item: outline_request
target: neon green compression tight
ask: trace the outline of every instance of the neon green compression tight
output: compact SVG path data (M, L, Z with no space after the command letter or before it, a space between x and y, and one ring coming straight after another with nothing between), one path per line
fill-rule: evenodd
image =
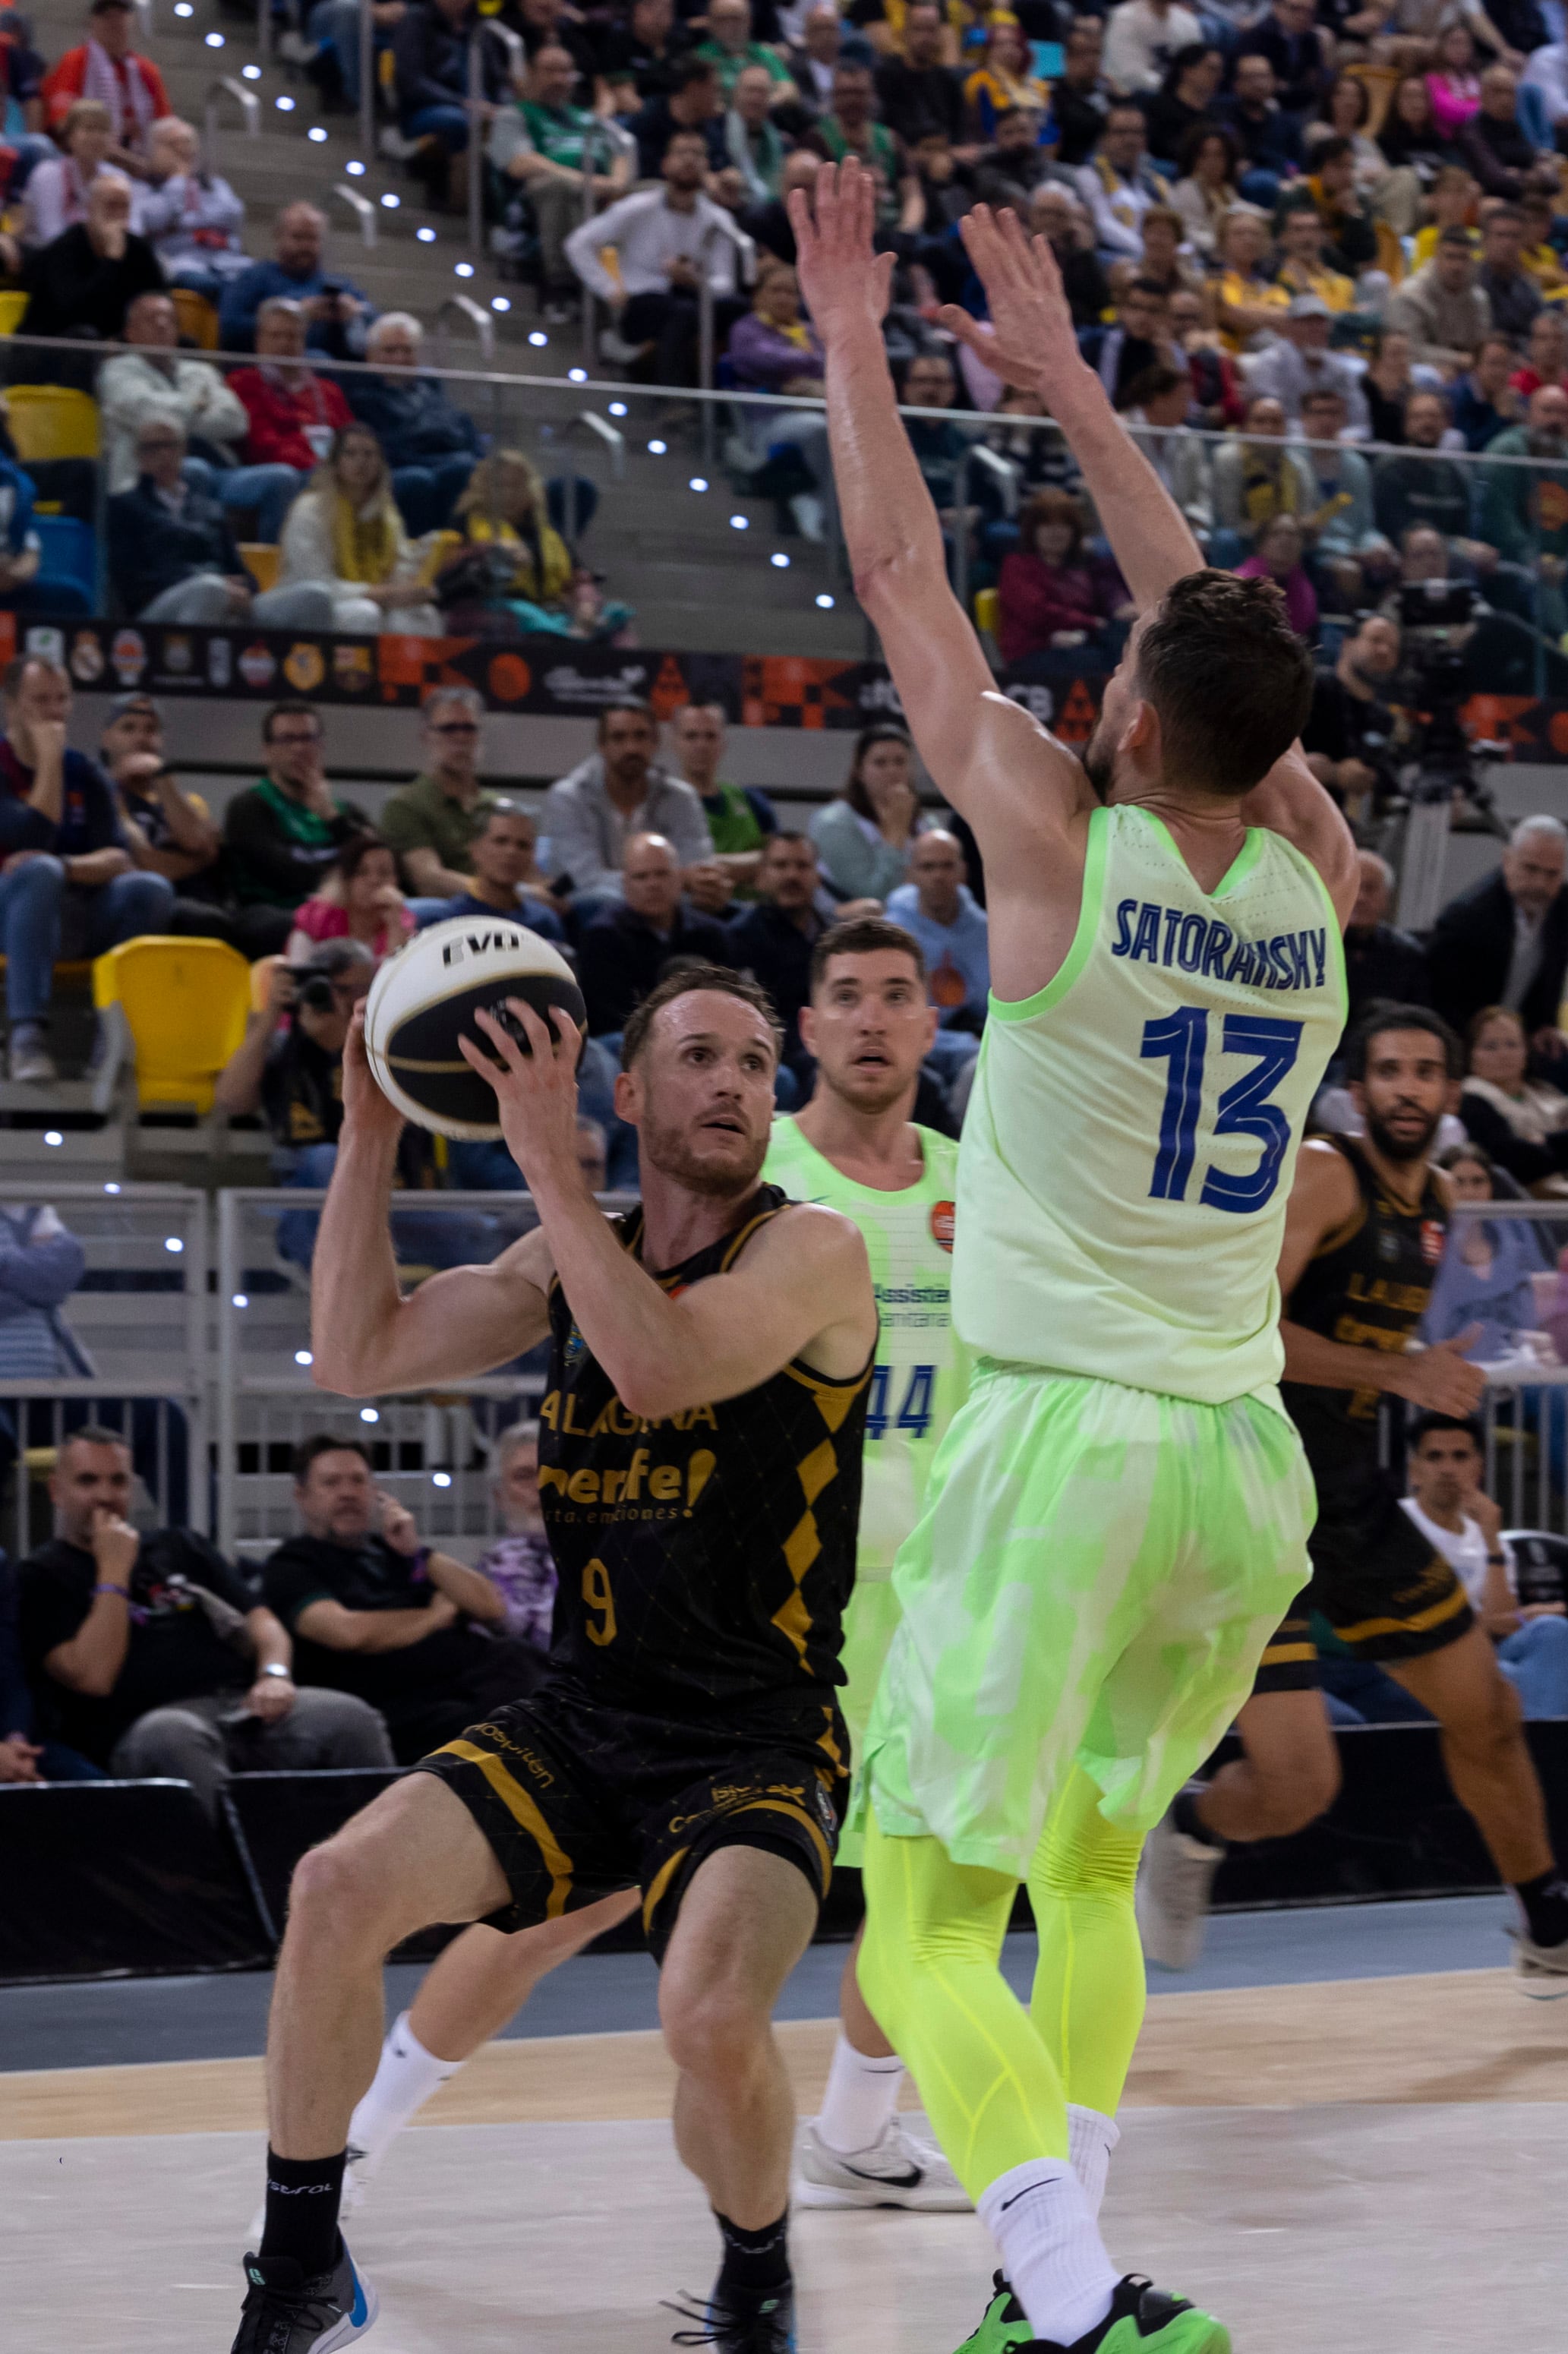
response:
M1076 1766L1048 1818L1027 1881L1041 1947L1030 2011L1023 2010L998 1965L1017 1886L1010 1875L953 1863L935 1838L888 1838L868 1820L863 1869L869 1919L857 1972L874 2017L910 2068L937 2136L965 2188L974 2199L1002 2173L1035 2157L1068 2155L1067 2101L1114 2115L1144 2013L1145 1981L1132 1893L1142 1838L1105 1822L1095 1783Z

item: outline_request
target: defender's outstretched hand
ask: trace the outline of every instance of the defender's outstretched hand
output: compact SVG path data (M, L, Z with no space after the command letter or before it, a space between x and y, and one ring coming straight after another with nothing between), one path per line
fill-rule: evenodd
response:
M938 316L941 324L977 354L985 366L1018 389L1047 392L1054 376L1084 366L1055 257L1044 237L1029 238L1012 210L997 214L981 203L959 223L963 243L987 293L991 321L989 329L959 305L944 305Z
M873 253L876 197L874 177L852 156L840 165L823 164L810 191L792 189L788 197L789 213L797 243L797 267L801 293L824 345L853 327L868 323L878 332L887 307L895 256Z

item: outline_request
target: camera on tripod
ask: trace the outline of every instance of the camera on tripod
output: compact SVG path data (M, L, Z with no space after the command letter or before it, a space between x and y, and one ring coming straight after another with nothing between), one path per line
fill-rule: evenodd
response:
M1451 801L1457 790L1483 822L1496 824L1491 791L1478 771L1475 750L1459 716L1469 689L1464 642L1457 634L1467 631L1477 617L1478 595L1471 584L1441 579L1404 585L1399 593L1399 610L1404 653L1403 689L1411 706L1414 774L1404 788L1411 802Z

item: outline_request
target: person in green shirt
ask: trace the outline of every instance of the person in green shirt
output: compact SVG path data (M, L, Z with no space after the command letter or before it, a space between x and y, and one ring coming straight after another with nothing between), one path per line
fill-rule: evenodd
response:
M530 66L525 98L495 116L489 141L489 160L496 169L524 190L538 227L544 271L544 305L546 316L557 321L575 314L580 297L576 277L565 254L565 240L583 216L585 175L591 176L593 196L602 205L622 195L630 185L632 151L588 110L571 102L578 69L567 49L548 40L536 52Z
M334 796L323 770L322 725L314 708L303 700L289 699L270 707L261 723L268 770L257 785L234 796L225 815L225 848L234 895L242 907L260 905L292 909L313 894L350 838L370 823L364 811Z
M700 798L714 847L713 858L687 876L688 896L705 913L722 913L732 898L749 901L757 897L756 883L767 838L777 831L777 819L768 800L760 791L719 779L717 773L726 741L726 717L722 705L689 703L678 708L670 724L674 768ZM709 869L717 871L709 888Z
M794 99L799 93L779 52L751 38L751 15L749 0L711 0L707 14L709 38L699 46L694 55L715 65L727 104L739 74L748 66L765 67L775 85L774 104Z
M419 896L412 902L418 921L433 920L433 906L467 891L472 873L471 844L484 824L497 796L479 782L483 705L478 694L466 687L438 688L426 702L421 716L422 769L410 784L392 794L383 808L380 831L397 855L407 890Z

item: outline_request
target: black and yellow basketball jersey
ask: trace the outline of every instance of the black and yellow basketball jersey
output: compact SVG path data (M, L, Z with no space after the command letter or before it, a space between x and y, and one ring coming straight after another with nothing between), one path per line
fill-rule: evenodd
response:
M1446 1239L1449 1211L1429 1169L1419 1204L1412 1211L1391 1196L1355 1140L1337 1137L1333 1140L1356 1176L1360 1196L1359 1212L1349 1226L1331 1237L1305 1268L1284 1311L1286 1319L1340 1343L1402 1354L1426 1309ZM1317 1469L1314 1442L1322 1442L1331 1457L1342 1452L1348 1439L1376 1443L1382 1392L1371 1388L1340 1391L1286 1382L1282 1394Z
M549 1293L553 1341L547 1391L541 1405L540 1485L543 1511L559 1573L553 1658L596 1692L640 1707L662 1690L693 1702L732 1702L781 1691L817 1691L841 1682L842 1617L853 1584L868 1373L836 1382L793 1363L747 1394L650 1422L628 1411L586 1344L557 1278ZM735 1232L655 1278L669 1294L727 1269L757 1229L788 1202L779 1187L762 1186ZM616 1221L623 1247L640 1248L641 1210Z

